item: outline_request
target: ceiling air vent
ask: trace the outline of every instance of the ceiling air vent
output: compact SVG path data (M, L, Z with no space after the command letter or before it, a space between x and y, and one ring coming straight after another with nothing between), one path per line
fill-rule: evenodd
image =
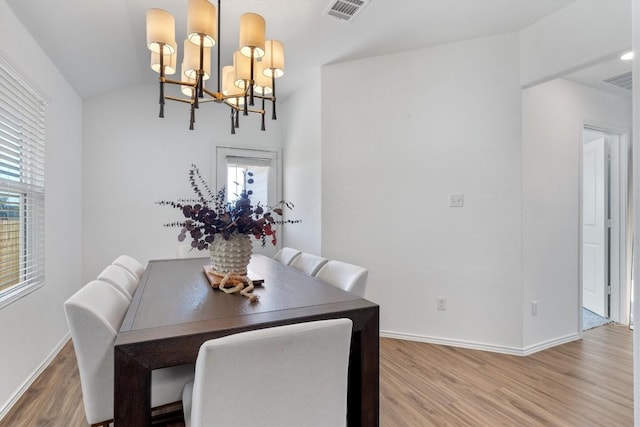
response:
M626 89L630 91L632 90L632 71L616 76L603 80L603 82L609 84L617 86Z
M324 12L324 14L335 17L342 20L351 21L369 4L370 0L333 0Z

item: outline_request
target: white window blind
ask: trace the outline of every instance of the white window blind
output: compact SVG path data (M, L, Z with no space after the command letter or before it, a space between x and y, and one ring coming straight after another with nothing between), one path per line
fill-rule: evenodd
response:
M0 59L0 307L41 286L44 282L44 188L45 104L41 97L5 62Z

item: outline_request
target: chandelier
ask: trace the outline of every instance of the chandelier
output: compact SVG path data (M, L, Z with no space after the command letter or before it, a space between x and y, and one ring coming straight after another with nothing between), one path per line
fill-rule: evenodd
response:
M189 129L194 130L195 112L201 104L212 102L230 107L231 115L231 134L235 134L235 129L239 127L240 112L246 116L252 113L261 114L261 130L265 131L265 101L272 101L272 120L276 119L275 79L284 75L284 48L282 42L275 40L265 40L265 19L256 13L246 13L240 16L239 48L233 55L233 65L220 66L220 0L217 7L207 0L188 0L187 9L187 36L183 44L183 61L180 66L180 80L167 79L166 76L176 74L178 52L175 37L175 18L163 9L148 9L146 16L146 27L147 45L151 53L151 68L159 74L159 118L164 117L164 107L166 99L190 104L190 120ZM205 87L205 82L211 78L211 48L217 46L217 91L211 91ZM178 85L182 96L172 96L165 93L165 84ZM255 108L255 98L261 100L261 108Z

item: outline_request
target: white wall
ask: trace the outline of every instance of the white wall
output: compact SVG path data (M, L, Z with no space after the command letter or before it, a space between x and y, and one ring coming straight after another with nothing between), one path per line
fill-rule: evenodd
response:
M38 89L48 102L46 110L46 142L45 263L45 286L8 306L0 309L0 340L2 347L0 354L0 418L42 366L63 342L68 330L63 310L63 302L81 285L80 274L82 261L81 222L81 164L82 104L80 99L50 60L35 42L4 1L0 1L0 53L34 86Z
M323 67L322 82L322 255L365 266L370 272L366 297L381 305L381 331L399 336L472 345L510 352L521 348L521 166L518 34L508 34ZM464 208L448 207L449 193L464 193ZM447 297L447 311L436 311L436 298ZM397 74L402 63L402 75Z
M625 40L627 0L581 0L560 13L527 28L519 36L503 35L325 67L321 77L311 76L305 95L295 95L280 108L280 119L263 134L257 131L257 117L244 120L236 136L229 135L228 110L206 105L199 112L195 131L187 131L188 114L184 105L168 104L166 119L157 119L157 84L142 85L85 101L85 107L4 2L0 0L0 48L50 99L47 117L47 286L1 311L0 322L13 328L0 332L3 348L0 354L0 404L4 405L67 333L61 303L120 253L128 253L142 260L174 256L177 230L163 228L160 224L180 216L153 203L161 199L174 199L192 194L185 177L190 164L196 162L206 176L213 176L213 146L218 145L277 148L285 138L285 197L297 204L293 216L304 220L284 233L284 243L371 268L367 298L381 304L382 329L404 337L470 344L507 351L532 345L551 336L553 316L545 313L550 294L577 308L570 291L544 283L549 272L537 273L523 284L522 275L535 267L550 268L542 259L520 257L549 242L522 237L541 225L535 212L560 208L564 225L576 208L575 195L565 182L550 201L539 191L549 185L539 163L551 147L530 145L533 137L528 130L520 143L520 84L530 85L628 47ZM554 159L552 171L556 177L574 180L578 162L564 171ZM541 298L541 313L534 323L527 317L529 298ZM448 193L465 193L465 208L448 208ZM576 317L570 311L559 320L561 334ZM434 310L437 296L447 297L447 312ZM410 71L395 79L398 62L409 64ZM574 148L562 145L559 157L571 160ZM526 110L534 108L538 90L527 95ZM571 229L558 240L565 248L576 230ZM563 255L575 263L576 244ZM594 36L589 24L596 20L601 31ZM562 269L560 273L570 281L576 278ZM524 129L537 119L525 119Z
M308 76L304 90L296 92L291 98L287 100L285 114L287 122L286 131L286 142L283 149L284 159L284 199L295 203L295 210L287 214L290 219L302 219L301 223L284 226L283 245L316 254L321 254L321 156L320 71L319 69L312 75Z
M610 94L562 79L558 79L523 91L523 286L524 346L528 347L552 339L579 333L579 256L580 171L582 160L582 123L631 129L631 99ZM532 300L539 300L538 314L535 318L531 314L530 305Z
M175 257L179 229L162 227L164 223L182 220L182 215L175 209L154 205L158 201L194 197L188 181L188 172L192 162L197 165L206 179L214 186L215 150L216 145L249 148L280 148L282 140L283 117L271 122L269 106L265 132L260 132L260 116L241 117L240 126L235 135L230 135L229 108L218 104L202 105L196 112L196 123L193 132L188 129L189 112L187 104L168 102L165 107L165 119L158 118L158 86L151 74L149 84L126 88L121 91L86 100L84 109L83 190L82 216L84 257L83 281L91 280L118 255L126 253L146 264L148 260Z
M531 25L520 32L521 49L520 53L521 67L521 84L526 87L549 80L603 60L618 56L631 47L631 0L578 0L563 9Z

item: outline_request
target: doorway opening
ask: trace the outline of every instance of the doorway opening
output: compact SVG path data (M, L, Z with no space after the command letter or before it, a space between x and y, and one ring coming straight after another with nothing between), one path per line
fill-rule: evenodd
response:
M628 192L630 185L629 177L628 132L589 125L583 125L581 240L581 330L613 321L618 323L629 324L630 280L631 252L629 246L632 240L630 236Z

